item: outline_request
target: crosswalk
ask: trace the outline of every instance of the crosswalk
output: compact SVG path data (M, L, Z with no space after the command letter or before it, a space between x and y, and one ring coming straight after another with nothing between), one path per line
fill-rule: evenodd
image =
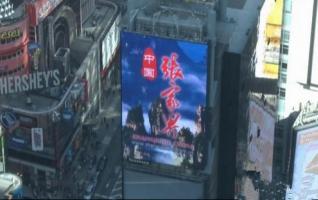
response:
M119 170L119 173L115 183L112 189L111 193L109 197L109 199L122 199L122 172L123 171Z

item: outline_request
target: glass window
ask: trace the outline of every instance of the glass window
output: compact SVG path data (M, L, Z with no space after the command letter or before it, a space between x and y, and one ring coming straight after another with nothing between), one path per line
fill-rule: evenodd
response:
M279 97L285 97L285 92L286 92L285 88L279 88Z
M288 47L289 49L288 45L283 45L282 48L282 53L287 55L288 53Z
M286 30L283 30L283 42L285 43L289 43L289 40L290 32Z

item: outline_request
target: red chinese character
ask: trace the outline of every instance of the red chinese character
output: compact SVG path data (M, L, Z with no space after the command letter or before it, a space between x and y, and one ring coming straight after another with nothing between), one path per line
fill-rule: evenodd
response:
M144 51L142 67L141 69L141 73L145 79L152 81L156 79L157 75L157 62L156 57L152 49L153 48L148 48Z
M161 69L163 73L163 78L166 79L170 78L169 79L174 82L176 79L180 79L182 80L184 78L183 73L180 67L179 68L179 64L177 61L178 56L176 53L172 53L170 57L164 56L162 59Z
M173 111L180 106L180 105L179 101L175 98L176 93L180 92L181 90L182 89L178 86L174 84L170 84L171 86L160 93L160 96L163 98L165 98L165 101L167 106L170 111Z
M171 118L170 116L169 118L166 122L166 125L164 129L163 128L163 132L168 133L170 133L175 130L178 126L176 125L179 119L180 119L180 115L179 113L175 113L173 117Z

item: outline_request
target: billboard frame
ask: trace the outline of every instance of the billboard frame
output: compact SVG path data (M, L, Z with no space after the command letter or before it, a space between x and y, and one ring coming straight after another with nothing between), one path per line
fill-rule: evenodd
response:
M211 55L210 57L211 49L211 40L204 41L197 41L189 40L182 38L170 38L165 36L157 35L153 35L146 33L138 32L125 29L121 29L119 32L119 36L120 40L119 43L119 48L122 49L122 40L121 42L122 33L130 33L144 37L150 37L154 38L159 39L174 41L178 41L196 44L203 45L207 45L206 54L206 72L205 105L205 112L204 116L207 120L207 118L211 112L210 105L210 91L211 87L209 83L214 82L210 80L211 67ZM193 172L202 172L207 166L207 161L202 165L204 165L203 169L195 169L193 168L189 169L185 169L180 166L173 165L160 163L156 162L151 162L147 165L142 164L129 161L124 159L123 153L121 154L125 169L130 168L135 168L141 166L143 166L136 171L155 172L159 175L172 177L176 177L180 174L172 175L168 172L173 171L177 171L184 175L184 174L188 174L189 170ZM208 123L206 123L204 127L206 131L204 132L206 140L205 147L204 145L205 151L205 157L207 157L208 153L207 149L210 144L208 141L210 141L211 135ZM123 55L124 54L120 53L120 63L119 67L122 73L122 63ZM120 122L121 128L121 135L124 136L123 129L124 124L122 118ZM120 108L122 113L123 109L122 105L123 99L123 92L121 89L121 103ZM123 151L124 145L124 140L122 136L121 141L121 147ZM123 86L123 77L121 74L120 81ZM195 173L197 178L203 175L199 173Z

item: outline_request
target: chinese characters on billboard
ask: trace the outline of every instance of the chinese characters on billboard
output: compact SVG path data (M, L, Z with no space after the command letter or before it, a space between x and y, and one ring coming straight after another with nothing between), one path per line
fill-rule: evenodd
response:
M122 117L124 144L124 159L133 162L147 164L156 163L183 167L197 169L204 167L206 146L205 116L206 94L207 70L207 56L208 46L204 44L168 39L125 32L122 32L121 36L122 68Z
M283 0L265 0L260 13L258 32L258 41L256 47L256 59L255 76L259 78L267 78L276 79L278 78L279 62L280 53L281 33L282 20L283 6Z
M295 153L294 170L293 174L292 193L295 200L306 199L318 199L318 128L317 127L299 131L297 134L296 146Z
M255 170L260 172L262 179L271 182L272 178L273 153L274 141L275 118L255 102L250 100L249 107L249 118L248 145L248 158L250 162L251 162L249 166L249 170Z

